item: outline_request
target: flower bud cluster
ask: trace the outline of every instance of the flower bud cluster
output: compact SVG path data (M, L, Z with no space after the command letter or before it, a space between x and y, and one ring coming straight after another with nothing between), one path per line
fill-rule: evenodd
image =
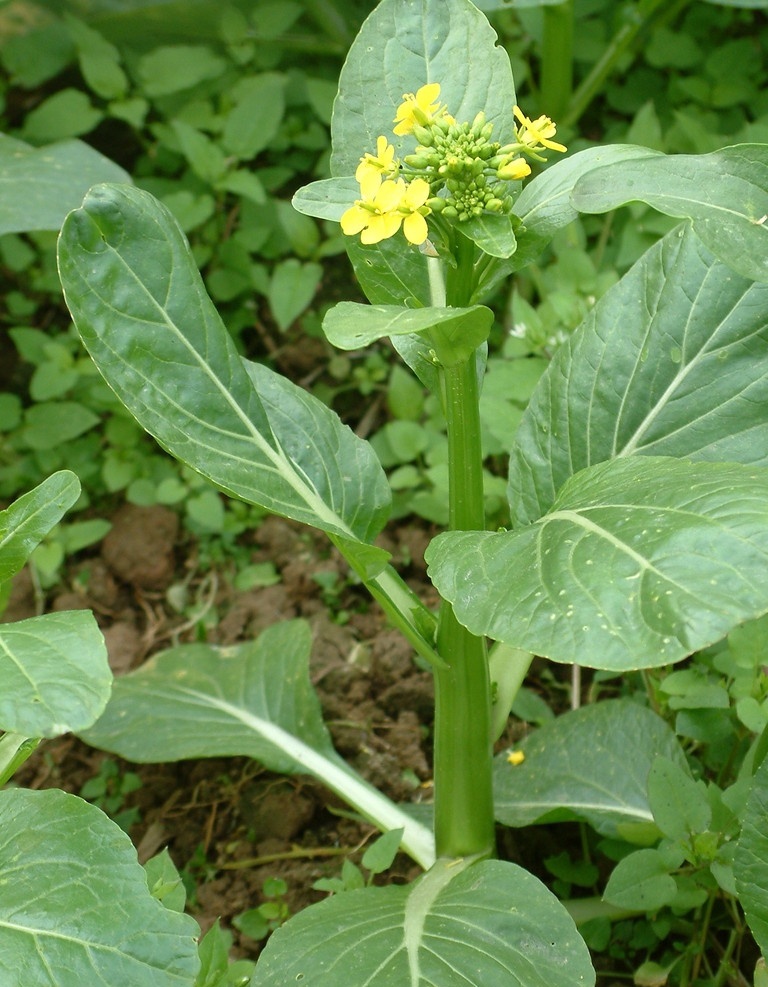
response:
M515 160L515 153L503 152L499 143L492 140L493 124L486 121L485 113L479 112L471 123L459 123L445 119L435 121L428 127L415 125L412 132L420 143L413 154L404 157L403 166L428 181L434 196L427 202L432 210L447 218L463 221L486 212L510 212L513 200L503 182L510 180L500 173ZM530 168L522 159L518 159L523 166L514 176L518 178L530 173Z

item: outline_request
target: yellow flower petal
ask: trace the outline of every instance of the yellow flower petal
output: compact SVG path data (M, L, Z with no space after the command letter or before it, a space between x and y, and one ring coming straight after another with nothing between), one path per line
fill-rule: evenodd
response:
M376 208L382 212L387 213L397 208L401 203L406 192L406 187L405 183L401 178L396 181L384 181L375 196L373 202Z
M403 200L403 204L413 209L417 209L424 204L430 195L430 187L428 182L423 179L415 178L407 187Z
M374 169L373 170L367 169L359 180L361 188L361 193L363 201L370 203L374 200L378 193L382 184L382 177L380 173Z
M428 236L428 226L425 218L418 212L413 212L404 219L403 224L403 232L409 242L415 245L419 245L425 242Z
M367 224L371 215L368 211L355 204L345 211L340 220L341 229L345 235L355 235L361 232Z
M371 216L367 228L362 231L361 236L361 242L365 244L374 244L389 238L397 233L400 227L402 221L402 217L395 213L376 216Z

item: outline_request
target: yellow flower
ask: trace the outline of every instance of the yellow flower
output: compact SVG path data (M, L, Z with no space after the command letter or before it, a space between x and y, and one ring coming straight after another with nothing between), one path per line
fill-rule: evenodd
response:
M375 244L396 234L402 225L405 236L412 244L422 244L427 238L428 230L425 216L430 210L424 205L430 193L429 184L422 179L416 179L408 185L402 179L382 181L381 174L367 171L361 184L362 198L343 214L340 221L343 232L348 236L360 233L362 244Z
M423 85L415 94L403 94L403 102L396 111L394 132L398 137L412 133L415 125L426 126L438 117L445 120L449 123L455 123L454 118L445 112L445 106L441 106L438 101L440 93L440 84L436 83Z
M499 168L497 172L499 179L508 181L519 180L527 176L531 173L531 169L528 163L522 158L516 158Z
M564 152L568 149L563 145L552 140L556 133L556 126L550 118L542 115L533 122L523 114L518 106L513 106L513 113L521 125L516 128L517 139L522 146L532 151L541 150L545 148L560 152Z
M525 760L525 756L524 752L520 751L510 751L507 755L507 761L510 765L514 766L518 766Z
M380 135L377 139L377 154L366 153L361 159L355 174L357 181L362 185L366 176L371 174L386 177L393 175L399 167L394 160L394 147L388 143L387 138Z

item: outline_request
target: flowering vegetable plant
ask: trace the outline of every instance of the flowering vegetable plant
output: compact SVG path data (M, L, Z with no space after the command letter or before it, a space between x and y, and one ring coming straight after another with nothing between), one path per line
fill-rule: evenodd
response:
M438 396L448 425L449 526L427 549L428 570L442 600L436 615L412 593L376 542L389 510L388 482L372 450L316 400L272 371L241 359L205 292L183 235L165 209L147 194L126 186L97 186L63 226L59 249L61 279L75 323L103 375L134 415L166 448L232 495L322 530L435 676L434 803L431 822L385 799L338 758L331 746L306 674L310 640L300 621L276 626L251 645L220 651L198 645L173 649L122 681L87 740L137 761L247 752L275 770L313 773L381 829L401 832L401 845L426 871L413 885L345 891L301 913L272 935L251 981L252 987L461 984L583 987L594 979L587 950L567 909L530 873L496 857L495 826L529 801L546 758L492 753L533 655L618 672L671 664L767 611L768 509L766 394L765 279L766 147L753 144L677 159L632 146L586 147L532 176L547 152L566 153L548 116L530 120L518 107L510 65L487 22L469 0L383 0L361 28L342 73L333 118L332 177L299 190L293 204L304 213L341 223L356 275L371 304L339 303L326 314L323 329L334 346L354 350L386 337L423 385ZM510 445L509 530L486 531L478 401L493 313L485 304L495 286L531 261L578 212L612 210L633 197L685 221L649 251L601 301L549 366ZM627 800L589 807L557 803L614 835L652 817L645 779L661 748L674 763L656 774L656 791L684 773L676 740L653 712L628 705L614 715L636 730L618 775L641 779ZM753 848L747 840L741 857L709 848L723 887L737 887ZM592 715L574 721L568 747L598 742L600 732ZM653 860L676 887L670 853Z

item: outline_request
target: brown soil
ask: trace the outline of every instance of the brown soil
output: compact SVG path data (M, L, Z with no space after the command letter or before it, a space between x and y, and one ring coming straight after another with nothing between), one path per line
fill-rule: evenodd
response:
M251 536L248 562L272 562L281 578L276 585L239 592L232 588L234 570L200 572L194 546L179 529L176 514L164 508L124 505L112 516L113 527L96 553L79 558L47 607L54 609L92 608L103 630L115 675L137 667L151 654L178 642L205 639L217 645L249 640L274 621L297 617L308 619L315 637L310 672L337 750L368 780L397 801L429 799L432 686L430 674L416 666L409 646L349 577L348 567L319 534L281 519L267 518ZM137 808L140 818L129 830L143 861L166 846L191 886L190 909L205 931L217 917L229 927L234 916L265 901L261 888L268 877L281 877L289 884L286 900L292 914L324 895L311 889L318 877L338 876L345 856L358 862L366 844L376 835L370 826L355 821L333 794L311 779L273 775L246 757L136 766L113 758L123 770L137 773L142 786L126 798L122 808ZM42 744L17 780L28 788L58 787L78 793L85 782L97 775L106 755L69 736ZM431 590L425 580L423 554L429 535L421 528L404 526L390 532L386 544L403 574L428 601ZM27 572L17 578L5 622L31 616L41 605ZM411 880L419 870L402 855L386 878L391 881ZM174 587L204 605L192 616L173 607ZM254 958L261 946L235 932L236 952ZM316 575L336 573L333 598L327 599Z

